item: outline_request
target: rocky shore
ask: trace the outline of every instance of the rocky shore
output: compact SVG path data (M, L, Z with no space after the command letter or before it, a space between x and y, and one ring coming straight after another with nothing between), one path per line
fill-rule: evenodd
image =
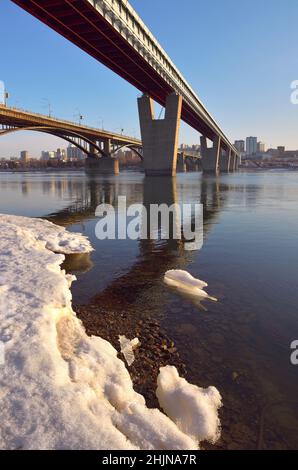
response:
M119 357L124 360L123 356L120 352L119 335L124 335L131 340L137 336L140 342L139 346L135 351L135 360L131 366L127 366L134 385L135 390L144 396L148 407L153 408L159 408L158 401L155 394L157 378L160 367L168 365L174 365L182 377L186 377L186 367L181 359L173 341L163 332L159 322L155 319L148 317L135 321L135 317L129 312L107 309L96 304L91 304L87 306L74 306L77 315L82 321L88 335L93 335L100 336L110 342L119 352Z

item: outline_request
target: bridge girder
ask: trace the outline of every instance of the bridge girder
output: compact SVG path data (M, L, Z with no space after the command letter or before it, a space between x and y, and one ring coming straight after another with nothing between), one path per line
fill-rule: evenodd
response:
M143 156L139 150L139 149L143 148L141 146L139 147L133 144L124 144L119 146L111 153L115 153L124 148L128 148L131 149L143 162Z
M20 127L6 126L3 130L3 124L0 132L0 136L7 135L15 132L22 131L33 131L45 133L61 138L73 144L88 156L92 156L94 158L110 157L96 142L81 134L76 132L65 129L57 128L49 126L30 126ZM129 143L122 145L113 151L112 154L124 147L128 147L132 149L142 159L142 155L136 149L134 145ZM89 145L89 149L75 139L79 139L82 143L82 141ZM96 150L97 153L91 154L91 148Z

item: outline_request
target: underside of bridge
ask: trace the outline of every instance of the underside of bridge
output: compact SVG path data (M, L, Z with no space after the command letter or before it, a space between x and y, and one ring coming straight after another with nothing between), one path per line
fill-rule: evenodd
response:
M32 131L44 133L60 138L79 148L86 156L86 172L93 172L119 174L119 163L116 156L117 152L123 148L130 148L142 161L143 157L141 150L141 145L129 142L125 143L113 142L112 138L99 138L87 136L83 133L59 126L49 125L22 125L18 122L9 121L9 124L5 123L5 119L0 114L0 137L23 131Z
M203 171L230 171L237 167L238 157L236 150L173 63L128 2L121 0L13 0L14 2L106 66L140 90L144 95L153 99L166 108L172 108L170 103L175 98L170 98L174 93L178 95L179 106L176 106L176 115L166 119L162 122L151 117L151 121L144 116L151 114L146 111L145 98L139 103L141 130L144 147L144 165L147 174L176 174L176 151L180 118L200 133L205 138L213 142L213 148L208 148L207 144L202 146Z
M14 0L12 1L36 17L119 75L133 85L142 92L148 94L161 105L165 107L167 98L173 91L172 86L151 65L148 61L133 48L129 41L125 38L103 18L90 2L86 0ZM215 138L215 133L206 122L183 100L181 115L183 120L197 130L211 139Z

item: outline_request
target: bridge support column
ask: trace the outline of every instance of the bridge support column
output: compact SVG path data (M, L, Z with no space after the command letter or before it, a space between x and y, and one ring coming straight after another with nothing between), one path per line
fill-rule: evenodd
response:
M229 171L233 172L234 171L236 170L237 164L237 155L233 152L231 152L230 166Z
M119 163L117 159L109 157L94 158L92 154L86 158L85 165L85 169L86 173L92 175L96 174L115 175L119 174Z
M104 151L107 156L110 156L112 152L111 139L108 139L104 141Z
M213 147L208 149L207 144L207 140L205 136L201 136L200 140L201 144L201 148L202 166L203 172L210 172L217 173L219 169L219 162L221 146L221 139L217 135L213 141Z
M97 152L95 148L90 144L90 152L85 162L85 169L86 173L92 175L96 174L115 175L119 174L119 164L118 160L110 156L112 151L111 144L111 139L104 140L104 151L106 155L99 157L96 152Z
M220 170L224 172L228 172L230 169L231 151L230 147L229 149L225 150L225 154L221 154L220 161Z
M185 158L183 152L177 155L176 171L179 172L186 172L187 170L187 166Z
M237 154L236 156L235 171L238 171L240 162L240 158Z
M174 176L176 173L178 142L182 102L182 97L174 93L167 97L166 103L165 118L161 120L154 119L154 108L153 101L149 96L145 95L138 99L139 118L143 145L143 159L145 174L149 176L158 176L163 175Z

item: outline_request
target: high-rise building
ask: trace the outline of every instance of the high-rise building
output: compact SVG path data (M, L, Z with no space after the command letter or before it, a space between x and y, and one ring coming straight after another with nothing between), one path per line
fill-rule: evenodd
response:
M266 147L265 143L260 141L260 142L257 143L257 151L260 153L264 153L265 151L265 147Z
M255 155L257 152L257 137L253 137L251 136L246 138L246 154L249 155Z
M56 158L61 161L66 161L67 159L66 150L64 149L58 148L56 152Z
M67 160L70 161L74 161L83 160L84 158L84 152L74 145L72 144L70 144L67 148Z
M234 145L235 147L240 153L244 153L245 151L245 141L243 140L235 140Z
M45 161L47 161L51 159L55 159L56 157L56 153L53 151L42 151L41 154L41 159Z
M29 152L25 150L24 150L20 152L20 159L23 163L27 163L29 160Z

